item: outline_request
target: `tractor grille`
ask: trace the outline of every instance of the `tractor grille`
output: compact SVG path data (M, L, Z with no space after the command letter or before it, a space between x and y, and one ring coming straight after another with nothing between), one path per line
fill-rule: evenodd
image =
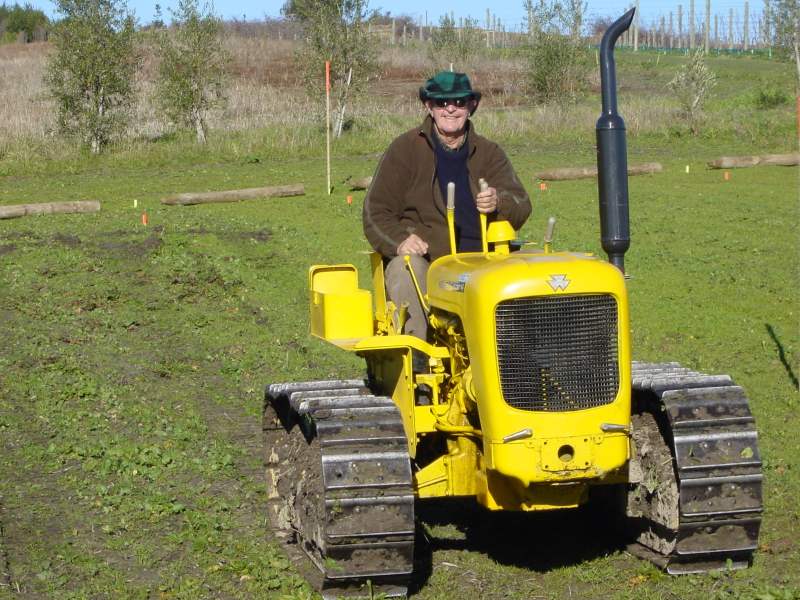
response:
M501 302L496 309L496 335L499 369L503 395L507 404L522 410L555 412L579 410L609 404L615 399L619 385L617 346L617 308L615 299L609 295L579 295L518 298Z

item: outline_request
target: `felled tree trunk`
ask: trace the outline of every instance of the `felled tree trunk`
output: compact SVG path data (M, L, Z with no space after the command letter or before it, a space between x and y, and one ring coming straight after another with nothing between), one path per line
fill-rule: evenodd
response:
M235 202L252 199L274 197L286 197L304 195L304 187L302 183L292 185L278 186L200 193L188 193L178 194L162 199L161 203L167 205L192 205L201 204Z
M69 202L40 203L0 206L0 219L7 219L33 215L54 214L83 213L88 213L100 211L100 202L96 201L75 201Z
M795 166L800 164L800 154L796 153L790 154L776 154L745 156L721 157L713 161L706 163L710 168L715 169L745 168L762 165L781 166Z
M542 172L536 174L535 178L542 180L572 180L586 178L593 178L597 176L597 166L592 167L560 168ZM639 165L629 165L627 171L628 175L636 175L658 173L662 172L664 167L659 163L644 163Z

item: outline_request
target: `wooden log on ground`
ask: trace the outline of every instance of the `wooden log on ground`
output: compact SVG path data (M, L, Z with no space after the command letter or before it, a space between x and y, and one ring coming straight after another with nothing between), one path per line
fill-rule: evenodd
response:
M593 178L597 177L597 166L592 167L560 168L542 172L536 174L535 177L540 180L554 181L561 180L572 180L586 178ZM663 171L662 164L653 162L636 165L628 165L628 175L637 175L659 173Z
M305 194L303 184L255 188L199 193L184 193L162 198L161 203L167 205L190 205L214 203L237 202L245 200L262 198L300 196Z
M0 219L7 219L33 215L54 214L89 213L98 212L100 209L100 202L96 201L72 201L66 202L40 203L0 206Z
M707 163L710 168L715 169L747 168L762 165L785 166L795 166L800 164L800 153L794 153L790 154L776 154L745 156L737 156L723 157Z
M372 181L372 176L368 176L350 182L350 191L364 190L368 189Z

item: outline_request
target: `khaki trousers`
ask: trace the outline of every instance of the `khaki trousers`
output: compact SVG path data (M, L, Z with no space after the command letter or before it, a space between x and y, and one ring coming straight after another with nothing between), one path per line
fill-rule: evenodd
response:
M408 316L403 333L415 336L423 340L427 338L427 319L422 308L416 289L409 273L403 256L397 256L389 261L385 269L385 281L388 297L398 308L405 302L408 306ZM410 255L410 265L413 269L423 294L427 293L427 276L429 263L424 257L417 255ZM395 326L397 324L395 314Z

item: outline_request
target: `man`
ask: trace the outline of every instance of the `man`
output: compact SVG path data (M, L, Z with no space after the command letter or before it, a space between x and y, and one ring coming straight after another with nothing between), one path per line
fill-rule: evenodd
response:
M446 189L449 182L455 182L455 220L458 251L481 251L480 213L486 214L489 221L508 220L515 229L519 229L531 212L530 200L504 152L496 144L476 134L469 118L477 109L481 95L473 89L467 74L445 71L437 74L420 88L419 95L428 113L421 126L408 131L394 140L382 158L365 199L363 217L365 235L371 244L386 260L386 285L388 296L398 306L404 302L409 304L405 333L426 339L427 322L403 258L407 254L424 294L429 263L450 252L446 214ZM480 190L479 179L484 179L490 186L484 191Z

